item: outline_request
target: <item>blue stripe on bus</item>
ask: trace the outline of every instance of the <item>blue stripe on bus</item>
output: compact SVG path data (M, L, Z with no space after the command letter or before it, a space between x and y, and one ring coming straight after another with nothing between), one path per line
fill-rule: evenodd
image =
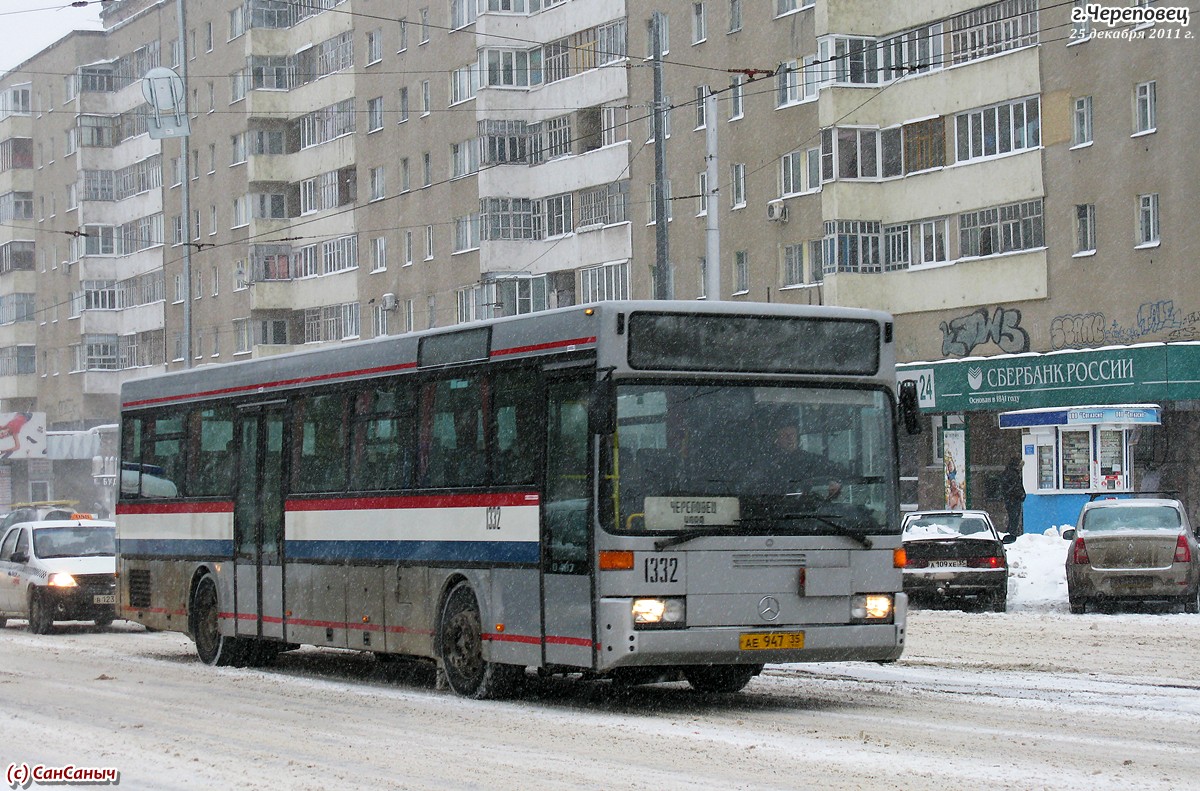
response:
M117 550L119 554L126 557L135 556L174 556L211 557L219 558L233 556L233 540L207 539L118 539Z
M316 540L286 541L285 554L289 560L392 560L415 561L513 563L537 563L539 559L539 542L422 541Z

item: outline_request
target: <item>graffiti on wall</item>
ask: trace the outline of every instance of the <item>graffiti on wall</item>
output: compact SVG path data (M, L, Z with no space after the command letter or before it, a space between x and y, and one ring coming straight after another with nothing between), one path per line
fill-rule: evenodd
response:
M1145 340L1179 341L1200 339L1200 311L1185 313L1174 305L1173 299L1143 303L1139 306L1133 324L1123 324L1115 319L1109 320L1104 313L1065 314L1052 318L1050 328L1051 349L1090 347L1111 344L1123 344Z
M987 309L981 307L970 313L940 324L942 335L942 353L946 356L968 356L978 346L990 341L1006 353L1018 353L1030 351L1029 334L1020 326L1022 315L1019 310L997 307L989 318Z

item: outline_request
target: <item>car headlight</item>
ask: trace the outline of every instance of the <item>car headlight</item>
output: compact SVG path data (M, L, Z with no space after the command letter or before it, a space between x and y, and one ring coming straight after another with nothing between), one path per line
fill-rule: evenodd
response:
M684 600L680 598L667 598L665 599L635 599L632 604L632 613L635 626L644 627L678 628L686 625L686 610Z
M48 581L48 585L54 587L73 587L77 586L77 582L71 574L64 572L57 572L50 575Z
M893 617L894 605L893 595L888 594L860 594L851 598L851 619L858 621L888 621Z

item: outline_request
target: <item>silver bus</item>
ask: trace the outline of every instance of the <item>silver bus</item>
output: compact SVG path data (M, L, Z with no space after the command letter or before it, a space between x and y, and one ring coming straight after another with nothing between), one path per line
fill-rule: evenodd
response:
M258 665L302 644L435 659L454 693L479 698L510 694L529 670L639 683L683 679L700 691L738 691L768 663L896 659L904 649L906 604L902 589L896 434L901 418L915 414L915 398L897 398L892 319L875 311L743 303L612 301L175 372L122 384L121 479L117 511L120 614L153 629L185 632L208 665Z

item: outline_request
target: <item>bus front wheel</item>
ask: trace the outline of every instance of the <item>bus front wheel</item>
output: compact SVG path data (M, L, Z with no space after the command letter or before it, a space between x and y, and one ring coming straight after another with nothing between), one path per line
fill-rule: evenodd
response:
M684 668L684 675L690 685L696 690L703 693L734 693L743 689L762 669L761 665L703 665Z
M240 666L243 662L243 648L241 642L237 639L220 634L218 622L218 600L215 579L210 575L202 578L197 586L193 597L192 612L192 630L199 658L206 664L214 666Z
M483 644L482 621L475 595L466 582L461 582L452 589L446 599L440 622L439 639L442 663L447 683L454 692L464 697L476 699L500 698L511 695L525 669L518 666L489 662L483 659Z

